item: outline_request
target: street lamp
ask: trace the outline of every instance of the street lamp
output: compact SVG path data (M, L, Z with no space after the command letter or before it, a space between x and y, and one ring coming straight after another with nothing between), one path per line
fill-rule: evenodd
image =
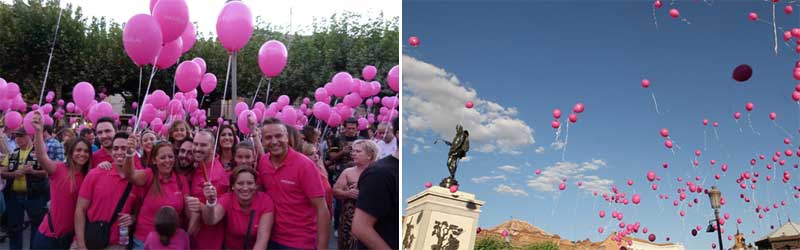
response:
M718 210L721 206L721 193L717 188L716 186L712 186L711 190L708 193L711 203L711 207L714 209L715 219L717 227L717 231L720 249L724 249L722 240L720 223L719 220L719 212Z

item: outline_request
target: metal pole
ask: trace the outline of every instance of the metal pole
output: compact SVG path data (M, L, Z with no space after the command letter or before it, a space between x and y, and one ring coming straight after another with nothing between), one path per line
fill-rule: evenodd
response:
M719 213L718 209L715 209L715 217L717 228L718 237L719 243L719 249L724 249L723 244L721 232L721 230L719 218Z

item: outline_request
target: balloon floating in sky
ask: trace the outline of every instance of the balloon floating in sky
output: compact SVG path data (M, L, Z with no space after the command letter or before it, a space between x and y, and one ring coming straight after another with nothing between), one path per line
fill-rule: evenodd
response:
M418 47L419 43L420 43L419 38L415 36L411 36L408 41L410 45L414 47Z
M474 107L474 103L471 101L467 101L465 105L466 108L471 109Z
M672 18L678 18L679 16L679 12L678 10L673 8L674 9L670 9L669 14Z
M733 79L739 82L743 82L749 80L752 75L752 69L749 65L745 64L741 64L734 69L733 74Z
M657 8L661 8L663 4L660 0L656 0L654 3L654 7Z
M650 84L650 81L647 79L643 79L641 82L641 86L644 88L649 88Z
M758 16L757 13L753 12L751 12L748 14L748 18L752 21L756 21L758 20Z

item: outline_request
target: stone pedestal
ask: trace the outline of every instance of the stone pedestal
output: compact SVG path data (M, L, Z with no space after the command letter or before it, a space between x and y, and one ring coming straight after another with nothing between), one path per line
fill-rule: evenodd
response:
M407 205L403 222L402 249L437 250L472 250L474 246L480 211L480 207L484 205L484 201L476 200L473 194L462 192L450 193L449 189L437 186L433 186L407 199Z

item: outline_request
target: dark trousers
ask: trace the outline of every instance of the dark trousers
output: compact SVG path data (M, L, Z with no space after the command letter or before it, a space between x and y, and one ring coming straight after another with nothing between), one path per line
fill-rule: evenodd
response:
M46 208L45 208L47 200L44 195L29 195L26 193L18 193L11 191L13 192L6 192L6 198L8 218L8 235L10 240L9 245L11 250L23 249L23 230L25 223L25 214L27 213L30 220L30 228L31 232L30 236L30 245L33 245L33 241L35 233L38 229L38 227L42 221Z
M299 248L295 248L283 245L274 241L270 240L268 244L267 249L276 250L302 250Z
M38 230L34 229L35 233L34 239L30 249L43 249L41 250L50 249L69 249L74 237L74 233L69 233L65 235L58 238L52 238L44 235L38 232Z

